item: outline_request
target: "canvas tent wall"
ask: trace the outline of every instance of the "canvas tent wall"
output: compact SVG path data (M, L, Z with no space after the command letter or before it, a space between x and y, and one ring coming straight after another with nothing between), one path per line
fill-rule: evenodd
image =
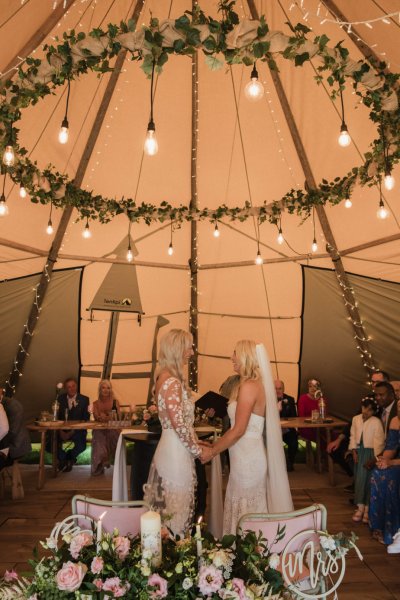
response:
M252 221L220 223L221 238L214 240L210 223L198 223L199 390L216 389L231 370L229 359L236 339L248 337L264 341L288 392L297 395L302 334L302 302L310 288L303 285L302 265L332 270L320 224L316 220L317 255L309 254L313 233L312 221L285 214L282 223L287 244L278 245L276 228L265 223L260 229L260 243L265 262L262 268L254 265L257 232ZM249 104L242 95L250 71L241 65L213 73L199 56L197 185L199 206L242 205L249 199L255 205L281 197L288 189L304 186L304 174L282 109L265 63L258 67L267 92L262 102ZM81 185L111 197L134 196L139 201L188 203L191 195L192 66L189 58L171 56L157 83L155 106L159 154L143 158L142 147L149 114L149 83L136 63L125 61ZM190 297L190 224L173 231L174 254L170 258L166 253L171 235L169 223L148 226L134 223L131 233L137 249L136 270L144 317L140 328L135 314L120 317L114 353L113 379L121 398L142 402L147 396L153 344L159 315L170 321L157 334L172 326L187 328ZM93 321L87 309L110 267L110 254L128 235L128 220L123 214L106 225L91 223L92 239L82 239L82 221L70 220L56 265L57 277L83 267L81 297L74 286L75 320L80 317L79 340L68 341L70 330L76 331L76 323L67 324L62 303L48 299L60 321L45 336L73 350L71 361L62 359L42 373L33 368L36 350L33 342L19 394L25 402L49 405L55 383L67 373L82 371L81 389L94 397L105 354L109 315L95 312ZM341 107L331 101L324 86L315 86L313 64L297 69L289 61L278 60L280 76L316 181L331 179L357 165L377 131L350 88L345 90L346 119L354 142L345 150L337 146ZM353 208L327 207L326 211L346 272L399 283L399 206L397 189L385 195L392 214L385 222L376 219L378 196L374 188L358 188L353 197ZM65 89L56 89L55 94L24 110L20 138L41 166L51 162L74 177L110 76L89 74L72 83L70 103L70 143L65 147L57 143L57 131L64 115ZM50 209L19 198L17 188L5 183L10 213L0 224L2 299L14 280L41 272L52 240L44 233ZM4 71L36 32L43 31L53 13L53 2L6 0L0 6L1 45L0 70ZM258 13L266 13L271 30L287 30L285 20L308 22L315 35L326 33L334 46L342 38L356 60L362 56L354 38L336 24L325 3L309 0L294 2L255 2ZM374 19L397 10L394 1L338 2L334 5L352 21L373 21L373 29L362 25L362 38L379 55L389 60L392 71L399 71L397 54L399 26L392 17L389 24ZM133 8L131 0L68 1L66 12L48 33L45 41L71 27L86 30L125 18ZM318 340L335 336L335 346L345 347L354 365L351 376L362 386L366 377L343 305L342 290L329 273L329 303L335 302L336 319L329 334L326 320L319 321ZM24 326L23 318L3 305L2 330L13 331L2 353L2 378L8 376ZM396 339L385 354L388 321L382 321L374 334L373 353L376 365L395 372ZM317 353L314 373L328 383L329 393L342 415L345 411L336 389L338 373L334 355L326 368L326 354ZM179 16L192 5L184 1L165 2L145 1L139 23L148 22L150 12L162 19ZM358 289L356 295L367 333L376 326L373 309L380 292L372 296ZM303 342L316 334L312 316L303 320ZM245 1L236 7L242 19L250 16L249 7ZM201 2L204 12L217 15L215 2ZM47 308L43 307L38 324L38 339L44 321ZM54 226L58 226L61 214L53 213ZM40 393L31 393L40 378ZM322 291L312 297L317 304Z

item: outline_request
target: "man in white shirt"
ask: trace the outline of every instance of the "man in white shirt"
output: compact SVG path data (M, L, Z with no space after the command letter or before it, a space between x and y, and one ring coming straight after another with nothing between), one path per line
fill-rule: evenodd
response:
M397 415L397 410L396 399L394 389L392 385L387 381L382 381L377 383L376 384L374 390L376 400L377 400L382 410L381 418L385 433L386 437L389 428L391 420Z

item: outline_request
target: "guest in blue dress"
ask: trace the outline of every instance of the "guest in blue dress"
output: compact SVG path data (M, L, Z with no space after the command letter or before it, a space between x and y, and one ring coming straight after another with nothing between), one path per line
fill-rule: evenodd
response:
M400 441L399 418L395 417L391 421L384 452L382 456L378 458L377 465L374 469L371 476L371 492L369 514L370 525L373 537L388 545L388 553L400 553L400 458L396 458L400 449Z

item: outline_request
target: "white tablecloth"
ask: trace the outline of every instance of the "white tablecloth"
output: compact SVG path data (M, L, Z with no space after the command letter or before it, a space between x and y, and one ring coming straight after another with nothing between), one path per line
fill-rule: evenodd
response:
M119 437L116 451L113 474L112 493L112 501L128 501L128 487L126 463L126 440L133 434L144 433L143 429L133 428L122 430ZM216 538L222 538L222 523L223 511L222 488L222 473L220 457L218 454L211 462L211 471L210 494L211 501L210 506L210 516L208 524L208 529ZM195 429L199 432L208 432L216 434L215 428L203 426Z

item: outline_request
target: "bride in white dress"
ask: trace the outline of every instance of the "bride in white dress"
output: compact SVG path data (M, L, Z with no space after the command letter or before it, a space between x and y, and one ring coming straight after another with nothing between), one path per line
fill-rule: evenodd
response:
M158 365L155 375L155 395L158 405L159 416L162 427L162 434L151 465L148 480L144 487L144 500L161 513L164 521L175 535L183 537L192 524L192 519L194 514L196 477L194 459L200 457L202 451L193 427L194 417L194 406L183 373L184 368L193 352L192 347L192 337L188 332L178 329L172 329L161 339L158 360Z
M248 340L242 340L237 343L232 358L234 369L240 376L240 381L229 402L228 411L232 427L211 447L205 447L201 459L203 463L228 448L230 457L230 474L226 492L224 509L223 532L235 534L240 517L248 513L262 513L287 512L294 510L289 485L282 441L282 435L275 391L270 364L264 346Z

